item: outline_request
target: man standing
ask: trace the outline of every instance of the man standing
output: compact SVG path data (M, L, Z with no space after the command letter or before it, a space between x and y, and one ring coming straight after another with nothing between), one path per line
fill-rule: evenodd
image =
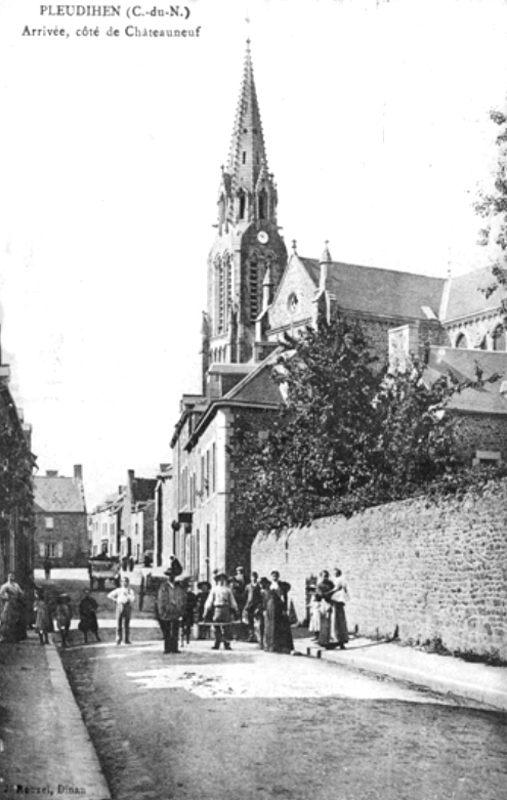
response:
M132 610L135 600L135 593L130 587L130 582L128 577L121 578L121 586L108 594L108 599L113 600L116 604L116 616L117 638L116 644L120 645L122 640L123 626L125 631L125 644L131 644L130 637L130 623Z
M162 583L158 591L156 607L156 615L162 631L164 639L164 653L179 653L178 647L179 621L185 612L187 602L185 589L179 584L174 581L178 573L179 563L175 558L164 574L167 576L167 580ZM175 560L177 565L175 569L174 564Z
M206 602L205 609L205 620L211 613L214 626L215 642L212 649L218 650L222 641L226 650L231 650L230 641L231 637L230 626L233 614L239 617L239 610L232 590L227 584L227 575L223 572L218 572L215 576L216 585L211 591Z

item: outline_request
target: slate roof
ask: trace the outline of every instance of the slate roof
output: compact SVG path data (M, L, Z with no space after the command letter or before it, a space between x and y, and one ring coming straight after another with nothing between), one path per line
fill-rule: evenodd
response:
M134 477L132 487L132 503L145 502L153 499L157 481L157 479L150 479Z
M446 279L404 272L337 262L333 262L328 265L328 289L336 296L338 305L341 309L389 317L427 319L426 315L422 309L423 305L430 308L438 316ZM320 267L319 260L299 257L317 288L320 278Z
M74 478L59 476L34 476L34 500L37 510L49 513L86 513L85 500L82 481Z
M429 360L424 375L425 380L432 383L440 377L451 373L460 380L476 380L476 364L482 370L484 380L495 374L507 377L507 352L482 351L467 349L456 349L445 347L431 347L429 353ZM449 407L458 411L491 414L507 414L507 395L500 394L500 388L503 381L503 377L492 383L486 383L480 387L466 389L455 395L450 402Z
M499 288L487 299L483 291L494 282L490 267L486 267L458 276L451 278L449 297L447 307L444 311L444 319L449 320L466 316L479 314L489 309L498 308L502 299L507 299L507 291L503 288Z
M283 398L280 389L271 376L273 366L278 356L278 351L276 351L258 365L254 370L241 381L229 392L224 396L223 400L232 400L240 402L258 404L278 404L282 402Z

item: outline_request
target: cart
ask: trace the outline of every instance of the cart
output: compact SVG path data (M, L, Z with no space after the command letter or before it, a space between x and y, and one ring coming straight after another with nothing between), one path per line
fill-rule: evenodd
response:
M104 591L108 580L114 587L118 587L120 584L121 571L119 557L110 557L99 556L94 558L90 558L88 562L88 568L90 584L90 590L92 591L96 588L100 591Z

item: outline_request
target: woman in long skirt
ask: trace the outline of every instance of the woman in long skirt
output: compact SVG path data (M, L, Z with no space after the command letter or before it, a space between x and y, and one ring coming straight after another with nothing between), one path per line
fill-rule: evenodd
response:
M272 581L267 591L265 621L265 649L269 652L290 653L294 648L288 612L288 594L291 588L289 584L280 580L279 571L273 571L270 576Z
M332 629L331 622L332 611L331 596L335 588L334 583L330 580L328 570L323 570L320 574L315 597L319 602L319 609L320 613L318 643L322 647L329 647L332 637L331 633Z
M24 594L21 588L15 580L14 573L9 573L7 582L0 587L0 599L1 603L0 624L0 641L11 642L16 642L26 637L26 626L24 600Z
M348 634L348 629L345 611L345 605L349 598L348 590L340 569L335 568L334 573L334 581L335 587L331 597L332 612L331 617L331 639L335 646L337 645L340 649L345 649L345 646L349 639Z

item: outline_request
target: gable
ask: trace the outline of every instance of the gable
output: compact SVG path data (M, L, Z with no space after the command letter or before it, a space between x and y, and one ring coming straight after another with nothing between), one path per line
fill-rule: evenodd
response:
M285 328L298 327L305 323L309 323L315 313L315 306L313 302L316 288L316 284L313 278L297 255L293 254L283 275L269 311L269 327L271 334Z

